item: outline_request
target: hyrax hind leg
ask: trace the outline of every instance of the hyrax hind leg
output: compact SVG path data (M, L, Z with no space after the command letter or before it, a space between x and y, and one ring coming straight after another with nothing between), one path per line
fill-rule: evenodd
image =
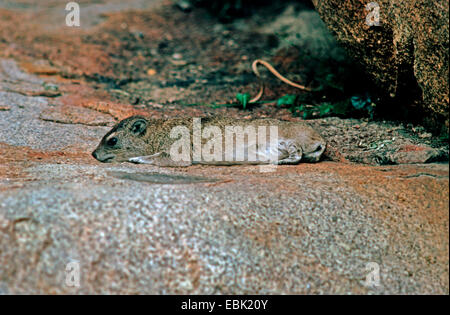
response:
M168 167L181 167L188 166L192 165L191 161L173 161L168 153L164 152L160 152L155 154L146 156L142 156L130 158L128 161L133 163L140 164L149 164L157 166Z
M278 161L275 162L275 164L283 165L284 164L297 164L301 161L303 152L301 147L296 141L290 140L280 140L278 144Z

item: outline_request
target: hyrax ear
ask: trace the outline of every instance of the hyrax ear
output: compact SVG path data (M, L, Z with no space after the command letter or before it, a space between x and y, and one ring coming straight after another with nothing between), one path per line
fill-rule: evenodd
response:
M143 135L145 132L147 128L147 121L143 119L138 119L132 124L131 129L130 127L132 133L138 135Z

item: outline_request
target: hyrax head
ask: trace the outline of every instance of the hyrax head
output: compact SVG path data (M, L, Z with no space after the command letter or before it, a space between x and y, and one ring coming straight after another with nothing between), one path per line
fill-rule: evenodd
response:
M146 148L147 144L145 138L149 126L149 122L144 116L133 116L123 120L113 127L103 138L98 146L91 155L101 162L124 162L129 160L130 158L140 156L146 155Z

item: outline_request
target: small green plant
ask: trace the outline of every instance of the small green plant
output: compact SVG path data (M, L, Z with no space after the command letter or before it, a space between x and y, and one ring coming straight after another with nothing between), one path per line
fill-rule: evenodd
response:
M281 97L277 100L277 105L278 107L283 106L293 106L297 98L297 95L293 94L287 94Z
M250 94L248 93L238 93L236 96L236 98L243 109L246 109L248 102L249 104L250 98Z
M314 105L303 105L295 106L291 107L291 110L295 116L299 116L305 119L325 117L331 116L346 117L348 114L350 109L349 107L350 105L348 101L344 101L340 102L333 103L329 102L325 102Z

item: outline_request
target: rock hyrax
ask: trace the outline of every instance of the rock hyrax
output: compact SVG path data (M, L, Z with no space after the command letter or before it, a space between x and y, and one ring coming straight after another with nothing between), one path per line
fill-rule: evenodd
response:
M142 116L132 116L121 121L110 131L105 135L98 146L92 154L96 159L102 162L123 162L144 163L162 166L185 166L196 164L230 165L235 164L297 164L301 161L308 162L318 162L326 148L326 142L316 131L306 124L301 122L287 122L274 119L263 119L241 120L223 117L156 119L147 118Z

